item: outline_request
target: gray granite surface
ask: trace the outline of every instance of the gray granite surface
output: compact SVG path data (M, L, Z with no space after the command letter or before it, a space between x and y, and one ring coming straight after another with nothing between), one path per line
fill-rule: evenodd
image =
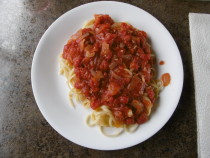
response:
M183 60L185 77L183 91L179 104L175 112L167 124L155 135L146 141L133 147L121 150L113 151L101 151L89 149L79 146L67 140L57 133L46 121L40 112L33 96L30 77L32 60L36 47L42 35L51 24L55 20L64 13L71 9L80 5L92 1L90 0L75 1L67 0L0 0L0 158L8 158L13 157L17 158L30 157L38 158L57 157L93 157L98 158L117 157L115 158L129 157L133 158L138 157L146 158L161 157L193 158L197 156L196 118L193 75L191 53L190 48L189 25L188 16L189 12L210 13L210 2L198 2L175 0L124 0L123 2L132 4L149 12L162 22L173 36L179 48Z

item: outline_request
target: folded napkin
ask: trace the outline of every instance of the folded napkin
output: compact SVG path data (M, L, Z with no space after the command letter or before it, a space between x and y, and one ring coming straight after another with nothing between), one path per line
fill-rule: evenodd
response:
M196 113L197 117L197 134L198 142L197 140L198 146L198 156L202 158L210 158L210 14L206 14L190 13L189 16L190 31L191 47L193 66L194 77L195 91Z

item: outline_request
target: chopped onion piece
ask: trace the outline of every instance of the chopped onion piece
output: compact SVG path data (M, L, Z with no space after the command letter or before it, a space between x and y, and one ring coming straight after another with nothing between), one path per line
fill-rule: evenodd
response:
M127 55L122 55L122 58L125 59L130 60L132 57L133 56L129 54Z
M115 73L116 72L112 71L111 72L112 77L113 77L118 80L122 80L123 78Z
M125 44L124 43L120 43L120 48L124 48Z
M86 58L87 57L93 57L95 54L95 52L87 51L85 53Z
M112 62L109 66L110 69L114 69L117 65L118 67L118 63L114 62Z

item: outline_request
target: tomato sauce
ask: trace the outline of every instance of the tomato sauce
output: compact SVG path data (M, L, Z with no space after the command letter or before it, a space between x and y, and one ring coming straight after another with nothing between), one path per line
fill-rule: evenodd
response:
M165 87L169 85L171 80L171 78L169 73L166 73L161 76L161 80L163 81L163 86Z
M165 63L165 62L161 60L159 63L160 65L164 65Z
M138 30L131 25L123 22L121 23L114 23L114 22L109 15L95 15L95 19L93 27L81 29L75 34L71 36L70 40L68 42L64 47L63 52L63 58L68 60L74 67L75 79L75 83L74 87L79 90L90 100L92 109L96 109L102 105L107 105L111 110L117 122L125 124L132 124L136 123L141 124L148 120L147 109L148 103L144 96L148 97L152 104L155 102L155 92L154 87L150 86L151 81L154 79L154 71L152 71L154 63L154 59L151 55L150 45L148 43L148 39L147 34L143 31Z

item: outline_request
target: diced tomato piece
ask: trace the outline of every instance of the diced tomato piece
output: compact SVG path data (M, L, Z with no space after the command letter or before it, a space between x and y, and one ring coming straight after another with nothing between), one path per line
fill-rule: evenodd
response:
M162 75L161 78L163 82L163 85L166 86L170 83L171 77L170 79L170 74L168 73L166 73Z
M107 70L109 68L109 64L108 61L104 60L103 60L100 65L100 70Z
M80 56L75 57L73 60L75 68L76 67L78 67L80 65L83 58Z
M113 96L119 93L120 89L121 86L117 83L115 82L111 82L108 86L108 94L112 96Z
M82 82L77 82L74 84L75 88L80 89L84 86L84 83Z
M123 121L124 120L124 116L122 112L123 111L114 111L113 113L115 118L119 121Z
M129 97L125 96L120 96L119 99L121 103L126 104L128 103L129 99Z
M125 120L125 124L130 125L135 123L135 122L134 118L128 118L126 119Z
M96 109L101 106L101 104L100 100L96 99L90 102L92 103L90 105L92 109Z
M147 86L146 91L151 101L152 100L153 100L155 96L154 89L152 87L148 87Z
M95 14L94 17L95 15L95 20L94 25L96 26L100 24L108 24L112 25L114 22L109 15L107 15Z
M80 88L82 92L83 92L86 97L89 96L90 92L90 88L88 86L84 86ZM76 88L76 87L75 86L75 88ZM78 87L78 89L79 89L79 88Z
M138 70L139 66L140 59L138 58L140 57L135 56L137 57L134 57L130 65L130 68L134 70Z
M137 119L137 123L140 124L144 123L148 120L148 116L144 113L140 115Z

